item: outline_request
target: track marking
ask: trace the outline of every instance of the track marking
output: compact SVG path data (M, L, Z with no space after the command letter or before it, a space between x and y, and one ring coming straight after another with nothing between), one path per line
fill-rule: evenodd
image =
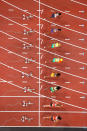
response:
M29 24L23 24L24 26Z
M86 12L84 10L80 10L77 12L84 13Z
M65 69L69 70L70 69L72 68L70 67L65 67Z
M75 105L68 103L58 100L55 99L41 94L31 91L30 92L35 94L39 96L39 95L44 97L48 99L54 100L62 103L66 105L74 107L79 109L86 110L87 110L87 108L85 108ZM19 88L22 89L24 88L22 87L17 85L9 82L1 78L0 79L0 80L4 80L5 81L9 84Z
M12 38L7 38L10 39L14 39Z
M65 38L66 42L67 41L71 40L69 38Z
M82 38L77 39L83 41L86 39Z
M29 39L27 38L21 38L24 39Z
M79 83L84 85L85 83L85 81L82 81Z
M40 34L51 39L51 40L55 40L59 42L61 42L74 47L86 50L87 52L87 49L73 44L60 40L47 35L42 33L40 33ZM21 26L27 29L31 30L31 29L18 23L19 22L16 22L2 15L0 15L2 17L5 19L6 19L13 22L13 23L17 23L16 24ZM39 33L38 31L34 30L34 32L39 34Z
M76 92L82 94L87 95L87 93L82 92L72 89L59 85L55 84L54 82L50 82L42 79L39 80L41 81L42 81L46 83L52 84L53 85L60 86L65 89ZM7 65L1 62L0 63L1 64L4 66L6 66L6 67L16 71L20 73L22 73L27 76L29 75L29 74L19 70L13 67ZM32 75L31 77L36 79L38 80L40 79L37 77ZM10 83L11 83L11 82L10 81Z
M77 26L83 27L86 25L83 24L81 24Z
M72 11L66 10L65 11L65 12L69 12L68 13Z
M65 96L66 99L70 99L72 97L70 96Z
M68 27L72 25L67 24L67 25L64 26L68 26Z
M8 11L13 12L14 12L14 9L9 8Z
M83 52L78 54L84 56L86 54Z
M81 70L85 70L85 67L84 66L79 69Z
M66 52L65 55L70 55L71 53L70 52Z
M84 96L79 97L82 99L83 99L87 98Z
M65 82L65 83L70 84L72 82L67 81L69 82Z
M87 4L82 3L74 0L69 0L72 2L85 6L87 6Z
M12 23L8 23L9 26L15 25Z
M78 33L83 35L87 35L87 34L83 33L84 32L79 32L79 31L68 28L58 24L52 22L47 20L44 18L42 18L40 17L41 20L45 21L54 25L56 25L68 30ZM4 2L11 6L12 6L28 14L30 14L39 19L39 17L28 12L29 11L24 11L24 10L8 2L4 0L1 0ZM41 2L40 1L40 3L41 3Z

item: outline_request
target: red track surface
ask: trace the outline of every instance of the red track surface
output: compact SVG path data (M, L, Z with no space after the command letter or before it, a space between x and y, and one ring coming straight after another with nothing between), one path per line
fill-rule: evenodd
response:
M87 4L85 0L72 1L68 0L58 0L58 2L53 0L40 0L40 7L38 0L24 0L26 1L18 0L20 1L14 0L13 1L7 0L0 0L0 62L0 119L0 126L40 126L75 127L87 127L87 72L86 74L87 66L87 47L86 43L87 39L87 8L85 4ZM43 105L48 105L54 100L56 100L63 104L63 107L59 108L44 108ZM53 116L60 115L62 118L62 120L56 123L49 120L44 120L44 117ZM50 87L59 85L63 88L61 90L54 93L50 93ZM45 76L50 76L51 72L60 73L62 75L58 78L45 78ZM63 63L52 63L52 58L63 57ZM54 13L61 11L62 16L58 18L50 18L53 12ZM58 42L62 45L60 48L52 49L51 46L53 42ZM28 20L23 20L23 13L28 17L30 12L34 17ZM61 28L62 30L61 32L51 33L51 28ZM24 35L24 30L28 31L32 28L33 32L27 35ZM34 46L24 50L24 44L28 47L30 43ZM30 61L26 64L26 59ZM32 72L32 76L28 75ZM35 90L29 90L28 88L33 89Z

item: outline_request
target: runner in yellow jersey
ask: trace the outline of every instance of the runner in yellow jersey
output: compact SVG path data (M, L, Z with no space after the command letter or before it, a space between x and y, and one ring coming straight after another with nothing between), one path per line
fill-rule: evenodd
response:
M51 75L51 77L58 77L62 74L59 73L56 73L52 72Z
M61 73L56 73L52 72L49 76L44 76L44 78L57 78L61 76Z

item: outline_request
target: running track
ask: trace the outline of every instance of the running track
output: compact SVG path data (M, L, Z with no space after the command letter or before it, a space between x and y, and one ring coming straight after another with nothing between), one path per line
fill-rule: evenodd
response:
M51 0L28 0L22 1L12 0L14 1L6 0L0 0L0 62L0 119L0 126L25 126L32 127L30 126L41 127L77 127L87 127L87 65L87 47L86 43L87 39L87 3L85 0L58 0L58 2ZM43 105L48 105L53 99L63 104L63 108L44 108ZM63 119L59 122L55 123L48 120L44 120L43 117L51 116L52 115L60 115ZM49 76L51 72L61 73L61 77L57 79L58 78L45 78L45 76ZM62 89L55 93L51 93L49 87L52 86L56 86L58 85L62 87ZM57 63L52 63L52 58L63 57L64 62L59 64ZM52 49L51 44L55 42L60 42L62 46L60 48ZM59 18L50 18L51 14L57 12L61 12L62 16ZM52 34L51 32L51 28L61 28L63 31ZM23 20L24 13L27 16L32 15L32 18L28 20ZM24 35L24 30L29 31L34 31L28 35ZM25 50L25 45L27 47Z

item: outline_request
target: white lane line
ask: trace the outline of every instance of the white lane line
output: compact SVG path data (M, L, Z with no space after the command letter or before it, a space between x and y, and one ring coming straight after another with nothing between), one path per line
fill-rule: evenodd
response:
M57 54L44 49L40 48L40 49L51 54L62 57L69 60L74 61L74 62L82 64L87 65L87 63L81 62L67 57L62 56ZM31 45L29 43L21 40L16 37L13 36L8 34L8 33L1 31L0 32L1 32L6 35L18 40L19 41L20 41L29 45ZM39 48L40 47L35 46L35 48ZM40 52L40 54L41 54L41 53Z
M66 44L77 48L82 49L87 51L87 49L73 44L63 41L53 37L47 35L42 33L40 33L40 34L51 39L51 40L55 40L59 42L64 43ZM31 30L31 29L18 23L19 22L16 22L2 15L0 15L2 17L5 19L6 19L13 22L13 23L17 23L16 24L25 28ZM39 33L38 31L34 30L34 32L39 34Z
M66 14L75 18L80 19L86 21L87 21L87 19L77 16L74 15L63 11L55 8L51 6L44 3L40 2L40 4L52 9L57 10L55 11L60 11L62 13ZM32 0L34 1L38 3L38 1L36 0Z
M49 111L40 111L41 113L45 112L48 113L65 113L68 114L66 113L75 114L87 114L87 111L51 111L47 110ZM39 111L31 111L33 110L29 111L0 111L0 113L7 112L8 113L9 112L13 112L14 113L15 112L20 113L18 112L23 112L32 113L30 112L34 113L38 113ZM42 125L41 127L43 127ZM42 97L42 96L41 95L41 97ZM44 97L45 97L45 96L44 95ZM1 126L0 125L0 127L1 127ZM29 125L29 127L30 127L30 126ZM59 127L59 126L58 125L58 127ZM64 127L65 127L65 126L64 125Z
M82 92L72 89L59 85L55 84L54 82L50 82L42 79L39 80L41 81L42 81L46 83L53 84L51 85L59 86L63 88L77 93L87 95L87 93ZM26 73L15 68L5 64L1 62L0 63L1 64L4 66L6 66L6 67L16 71L25 75L27 76L30 75ZM38 80L40 79L37 77L32 75L31 77L36 79Z
M0 98L21 98L19 97L23 98L28 97L33 97L34 99L40 97L38 96L31 96L27 95L29 96L0 96ZM5 80L5 82L6 82L6 81Z
M74 0L69 0L72 2L85 6L87 6L87 4L82 3Z
M52 22L47 20L44 18L42 18L40 17L41 20L45 21L54 25L56 25L68 30L78 33L83 35L87 35L87 34L83 33L84 32L79 32L79 31L68 28L58 24ZM3 2L7 3L7 4L16 8L28 14L30 14L39 19L39 17L28 12L29 11L24 11L24 10L10 3L3 0Z
M37 95L39 95L48 99L54 100L62 103L66 105L74 107L79 109L86 110L87 110L87 108L85 108L75 105L68 103L67 103L63 101L57 100L53 98L40 94L32 91L29 92L36 94ZM20 86L9 82L8 81L1 78L0 79L0 80L4 80L5 81L9 84L19 88L22 89L24 88Z
M66 72L63 71L55 68L53 67L48 66L44 64L41 63L39 64L50 69L58 71L71 76L82 79L87 80L87 78L86 78L79 76ZM33 62L37 64L39 63L34 60L32 60L28 58L22 56L18 54L7 49L2 47L1 45L0 48L1 48L8 51L12 52L12 53L25 59L29 59L29 61Z

